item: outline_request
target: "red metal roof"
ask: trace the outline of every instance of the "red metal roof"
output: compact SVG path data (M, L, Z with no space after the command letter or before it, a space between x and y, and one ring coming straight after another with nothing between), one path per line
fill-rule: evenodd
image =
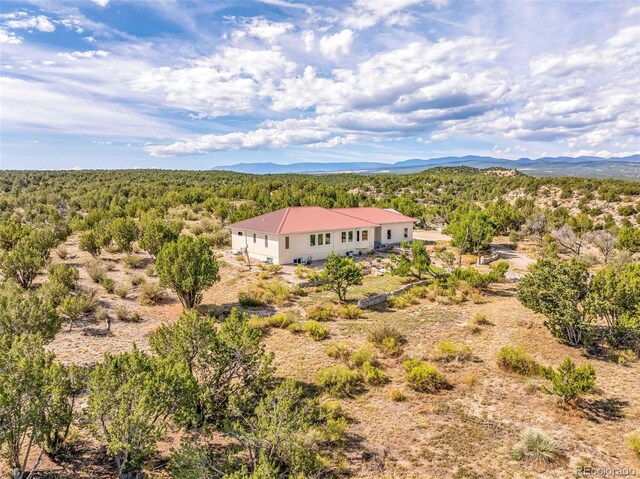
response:
M364 228L377 226L383 224L400 222L415 221L413 218L394 212L377 208L358 208L328 209L316 206L305 206L303 207L288 207L229 225L228 228L239 229L276 234L288 234L321 231L328 231L353 228Z
M408 222L413 222L417 221L416 219L402 214L394 210L388 209L384 209L373 207L360 207L356 208L338 208L332 210L379 225L384 224Z

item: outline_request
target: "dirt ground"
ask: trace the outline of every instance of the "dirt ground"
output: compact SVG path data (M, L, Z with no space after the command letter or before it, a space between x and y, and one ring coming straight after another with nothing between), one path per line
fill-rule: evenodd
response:
M332 341L346 340L357 347L366 345L367 331L375 324L388 324L400 330L408 340L401 358L378 357L381 367L392 381L384 387L369 387L351 399L340 399L349 421L346 453L352 478L478 478L513 479L574 478L577 465L635 468L640 475L640 461L626 445L628 433L640 427L640 364L636 361L623 365L584 356L580 350L557 343L543 325L543 318L528 311L516 300L514 284L499 284L486 293L484 304L445 305L425 299L403 310L380 309L367 311L364 318L356 320L335 319L324 324L331 330L329 339L316 342L306 335L272 328L263 339L268 350L274 352L277 374L313 384L322 367L339 364L324 352ZM77 323L69 333L65 325L49 347L62 361L90 364L100 360L105 352L116 353L130 349L135 342L140 349L148 349L148 336L160 323L176 321L183 308L171 292L163 304L145 307L136 302L141 286L132 287L129 295L122 300L91 281L84 266L92 257L78 250L76 237L67 242L69 257L64 261L79 267L81 287L98 289L99 303L111 313L121 304L143 317L139 324L113 320L110 334L105 334L105 325L88 318ZM543 364L559 364L567 355L579 363L590 360L597 372L597 390L586 397L579 409L564 408L539 390L542 379L527 379L501 371L495 361L500 347L521 346ZM454 387L439 394L418 393L407 387L401 361L417 357L429 360L437 343L444 340L471 346L473 361L436 364ZM530 427L540 428L556 440L565 457L552 467L516 461L509 455L521 432ZM237 305L238 290L256 281L258 272L227 261L221 269L221 281L204 293L203 308ZM113 472L102 448L79 432L75 442L78 453L63 465L70 477L112 477ZM107 274L118 283L130 284L133 275L143 275L149 283L158 279L145 273L145 268L152 260L143 252L136 253L144 259L142 267L131 270L122 265L123 254L103 254L100 261L115 265ZM367 277L365 284L352 292L351 297L398 287L398 277ZM331 293L312 289L308 296L279 308L298 314L304 305L334 302ZM486 314L491 324L475 332L464 326L478 311ZM400 389L407 397L402 403L389 399L390 389ZM166 452L172 443L164 443L161 449ZM53 470L62 467L48 464Z

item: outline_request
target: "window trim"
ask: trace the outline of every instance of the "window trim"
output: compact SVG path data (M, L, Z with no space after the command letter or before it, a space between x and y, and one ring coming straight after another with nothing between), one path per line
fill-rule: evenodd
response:
M342 231L341 236L341 241L342 243L346 243L347 241L347 231Z
M387 229L387 233L386 238L387 240L391 240L392 238L392 231L391 229Z
M410 228L406 227L404 229L404 237L406 240L409 236L409 229Z
M309 246L311 247L315 247L316 245L316 234L310 234L309 237Z
M264 238L264 242L265 248L268 248L268 235L265 235Z
M361 239L363 241L368 241L368 230L362 230Z
M290 249L290 238L289 236L285 236L285 249Z
M324 240L324 244L326 245L330 245L331 243L331 233L329 232L325 232L324 235L325 236Z
M348 231L348 242L350 243L354 241L354 231L352 230L350 231Z

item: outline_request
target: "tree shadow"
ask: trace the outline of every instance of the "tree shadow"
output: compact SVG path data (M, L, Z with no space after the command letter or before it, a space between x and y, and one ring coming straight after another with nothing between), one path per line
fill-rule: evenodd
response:
M604 398L606 399L583 400L579 403L579 407L589 420L598 423L602 421L616 421L624 418L624 411L622 411L630 405L628 401L615 398Z

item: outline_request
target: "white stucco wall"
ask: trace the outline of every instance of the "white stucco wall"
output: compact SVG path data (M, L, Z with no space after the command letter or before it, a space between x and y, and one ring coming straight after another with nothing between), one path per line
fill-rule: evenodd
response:
M267 234L269 244L265 247L265 233L243 230L232 229L232 250L236 252L247 247L249 256L255 260L265 262L270 258L276 264L291 264L295 258L301 258L306 261L309 256L314 260L326 259L331 251L343 255L350 251L357 255L359 251L364 253L374 248L374 227L343 230L321 231L310 233L298 233L286 235ZM412 241L413 237L413 222L382 225L381 244L398 244L405 240ZM326 233L330 233L332 243L319 245L316 235L316 246L310 246L310 235L323 234L323 240ZM367 231L368 237L366 241L362 240L362 231ZM342 243L342 232L346 233L347 241ZM404 228L408 228L408 238L404 237ZM387 230L391 230L391 239L387 240ZM349 231L353 231L353 240L349 241ZM286 237L289 237L289 249L286 248ZM360 241L356 240L360 231ZM254 233L256 237L255 243L253 239Z
M331 251L344 256L349 250L355 253L362 251L368 251L372 249L374 245L373 234L373 228L362 228L358 229L322 231L311 233L301 233L281 236L280 245L280 252L279 256L281 264L293 263L294 258L301 258L305 261L310 255L313 260L326 259ZM331 233L331 244L318 245L317 236L316 238L316 246L310 246L310 236L313 234L317 235ZM342 244L342 231L347 233L347 241ZM366 241L362 240L362 231L367 231L368 237ZM349 242L349 231L353 231L353 240ZM289 236L289 249L286 249L286 236ZM356 241L360 230L360 242Z
M247 247L250 257L259 261L267 262L270 257L273 263L279 264L279 243L280 239L278 235L251 231L247 230L238 230L232 229L232 250L235 252ZM265 245L265 237L267 237L266 246Z
M396 223L392 224L382 225L381 244L398 244L403 241L407 241L411 242L413 238L413 222L407 222L405 223ZM408 232L408 237L404 237L404 229L407 228ZM388 229L391 231L391 239L388 239L387 234Z

